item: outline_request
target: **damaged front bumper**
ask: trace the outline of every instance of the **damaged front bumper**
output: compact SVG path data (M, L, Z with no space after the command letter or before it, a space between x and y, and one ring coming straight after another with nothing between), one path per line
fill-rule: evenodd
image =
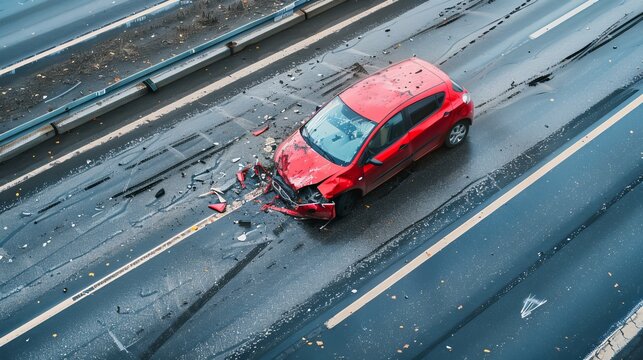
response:
M285 180L275 172L270 179L270 183L272 187L278 195L288 206L288 208L275 206L274 204L268 204L264 206L265 208L283 213L291 216L305 218L324 220L333 220L336 216L335 207L335 203L324 198L320 194L317 196L309 196L308 199L301 199L299 195L296 191L286 184ZM305 201L314 197L320 200L315 202Z

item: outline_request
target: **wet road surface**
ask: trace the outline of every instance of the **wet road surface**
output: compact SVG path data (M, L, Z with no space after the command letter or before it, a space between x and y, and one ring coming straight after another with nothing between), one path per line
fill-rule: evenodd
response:
M161 2L157 0L132 1L128 0L102 0L89 2L80 0L65 1L47 0L34 0L28 1L8 0L1 3L0 8L0 69L4 67L48 49L120 19L126 17L155 4Z
M596 346L596 342L609 328L588 324L617 324L640 302L642 277L639 270L641 247L643 190L638 186L643 178L640 154L631 150L641 143L643 107L638 107L615 125L518 194L437 254L429 247L471 218L475 218L491 203L512 192L521 182L545 166L543 162L465 216L431 238L425 239L424 244L365 286L351 291L352 295L308 326L307 332L300 332L266 357L313 358L359 358L369 354L380 354L384 357L425 358L521 358L525 353L534 358L560 359L583 358ZM435 255L348 317L337 320L335 314L357 302L358 298L402 267L428 251ZM575 138L556 155L584 137L585 133ZM585 191L573 191L578 186Z
M272 157L264 148L271 138L281 141L318 105L347 85L393 62L415 55L435 63L472 92L478 114L467 142L455 150L439 149L364 199L352 217L332 222L320 232L320 223L295 221L280 214L260 212L260 204L251 200L226 216L192 231L190 236L134 268L8 343L1 350L12 358L92 357L195 358L259 355L283 341L345 299L432 237L493 196L586 129L591 127L638 92L643 53L639 38L641 5L629 0L617 6L600 1L532 41L528 36L579 5L540 0L523 2L403 2L362 20L306 48L153 123L85 153L0 194L3 208L0 218L0 315L3 337L26 322L64 302L160 244L212 214L207 199L197 197L213 185L224 188L229 202L252 190L240 190L233 175L240 165ZM47 143L1 167L3 183L83 143L77 139L109 133L127 121L153 110L295 42L359 12L360 8L352 4L263 43L259 47L179 82L172 91L161 92L103 117L87 127ZM479 292L465 287L433 304L456 314L467 295L484 304L508 280L516 277L554 244L569 234L569 228L551 228L549 238L528 244L520 243L495 255L463 260L460 255L446 252L438 265L460 264L460 270L493 278L495 286ZM603 178L614 186L604 190L573 186L567 194L591 202L582 207L584 214L595 213L597 199L611 199L631 181L609 162ZM577 323L573 337L585 339L574 351L600 342L621 310L627 312L623 305L593 326ZM454 351L476 351L475 345L499 340L484 338L495 304L460 330L477 339L469 350L456 339ZM555 262L575 247L584 232L525 281L556 272L573 273ZM620 142L639 163L627 163L640 173L640 132L633 134L638 143ZM529 286L500 300L520 305ZM600 218L609 216L638 193L632 190ZM533 292L549 301L538 310L558 309L554 295ZM496 264L501 258L509 269L501 274L485 272ZM270 130L256 138L248 133L270 121ZM476 243L468 251L484 252L490 243ZM628 292L627 304L640 301L640 292ZM234 220L250 220L250 227L241 226ZM567 227L579 227L578 219L571 219ZM413 291L436 285L419 283ZM538 215L544 225L552 216ZM515 319L502 326L519 326ZM154 197L162 187L166 195Z

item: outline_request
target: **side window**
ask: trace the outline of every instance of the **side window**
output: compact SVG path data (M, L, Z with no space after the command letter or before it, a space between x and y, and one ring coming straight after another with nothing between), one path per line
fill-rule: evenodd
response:
M445 94L443 91L434 95L428 97L413 104L408 106L406 110L412 125L416 125L425 119L436 111L441 107L444 100Z
M387 121L378 131L371 140L367 148L368 156L372 156L376 155L403 136L408 130L408 128L401 112L400 112Z

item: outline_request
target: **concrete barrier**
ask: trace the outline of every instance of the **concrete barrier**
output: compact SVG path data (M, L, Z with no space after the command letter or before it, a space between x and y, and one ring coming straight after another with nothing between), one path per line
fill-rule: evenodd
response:
M239 52L248 46L259 42L267 38L293 26L304 21L306 18L305 13L300 10L297 10L291 15L280 21L271 24L251 32L236 39L230 42L229 46L234 54Z
M227 46L222 46L203 51L151 76L142 82L123 89L109 96L70 113L59 118L11 141L0 146L0 163L54 136L58 133L64 133L93 119L128 103L144 95L149 91L153 92L204 67L221 60L267 38L328 10L346 1L347 0L321 0L295 11L289 15L249 33L232 39Z
M332 8L333 7L345 2L347 0L321 0L305 7L300 10L305 13L307 19L311 18L320 14Z
M146 94L148 90L146 86L142 84L138 84L130 88L124 89L108 97L79 110L71 113L51 123L58 133L64 133L89 121L97 117L115 109L136 99Z
M157 74L150 77L148 80L154 84L158 88L163 87L204 67L228 57L233 53L230 48L226 46L222 46L208 50L193 57L188 59L181 63Z
M55 136L57 131L49 124L45 124L36 129L9 142L0 146L0 163L13 157Z

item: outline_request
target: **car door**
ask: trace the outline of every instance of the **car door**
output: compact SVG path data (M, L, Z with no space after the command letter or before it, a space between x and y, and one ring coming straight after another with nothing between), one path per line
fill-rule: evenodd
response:
M409 123L402 113L400 112L389 119L375 134L368 143L360 161L363 167L365 192L368 192L380 185L410 164L412 155L407 133L409 129ZM369 162L372 158L374 161Z
M417 160L432 150L440 146L445 132L449 130L450 123L449 118L450 114L444 105L446 94L445 89L439 89L438 91L408 106L404 111L409 120L411 127L409 131L409 137L410 145L413 155L413 160Z

